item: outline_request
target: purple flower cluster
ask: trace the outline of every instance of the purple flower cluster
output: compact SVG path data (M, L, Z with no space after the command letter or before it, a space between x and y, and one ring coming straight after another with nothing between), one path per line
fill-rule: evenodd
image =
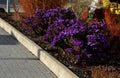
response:
M51 41L51 45L61 47L61 45L63 42L65 46L65 44L68 45L68 49L67 47L63 47L61 48L65 49L66 52L70 53L72 52L75 57L78 58L79 55L81 57L78 59L84 58L83 56L89 57L93 56L97 57L101 54L99 53L103 53L102 51L108 46L107 43L108 45L107 39L107 35L105 34L106 28L106 24L104 23L94 23L87 25L83 24L80 20L76 19L72 25L68 27L64 28L65 29L58 34L60 35L55 36L52 42Z
M87 28L82 22L77 19L75 20L74 21L73 25L69 26L71 27L64 28L64 30L60 32L60 34L59 35L54 37L53 41L51 43L52 45L56 45L58 43L56 42L67 37L72 37L80 33L80 34L86 32L86 28Z
M75 15L73 11L69 9L60 8L56 8L54 9L50 9L46 10L40 9L35 12L33 16L30 17L24 21L24 24L31 27L31 28L36 34L40 34L40 36L42 32L43 35L46 34L46 36L50 34L47 33L51 32L52 29L54 29L56 30L56 29L62 29L64 28L60 25L61 27L62 28L59 27L58 26L60 24L67 25L66 24L68 23L66 22L68 18L68 22L70 19L74 19L75 17ZM57 28L55 29L55 28L54 26L56 26L57 27L59 28ZM46 39L50 39L48 38L46 37ZM51 26L53 25L55 25L53 26Z
M44 39L50 42L54 39L53 38L57 36L57 34L58 36L60 32L64 30L64 29L69 27L73 25L75 23L74 20L75 19L60 19L56 20L53 24L50 25L46 31L46 34L44 35Z
M92 47L92 50L97 52L98 50L98 52L103 50L102 49L106 47L108 45L107 41L107 37L105 33L104 33L106 29L105 26L106 28L106 24L105 23L101 24L93 23L89 25L88 24L87 36L86 34L87 44L88 46Z
M52 41L54 37L58 35L60 32L64 30L64 28L71 26L74 22L73 21L75 17L75 15L73 11L71 10L67 10L63 8L57 8L59 9L54 9L50 10L53 12L55 10L56 11L58 11L53 13L57 13L53 16L52 21L54 17L54 22L50 24L49 25L45 33L44 38L46 40L50 42Z

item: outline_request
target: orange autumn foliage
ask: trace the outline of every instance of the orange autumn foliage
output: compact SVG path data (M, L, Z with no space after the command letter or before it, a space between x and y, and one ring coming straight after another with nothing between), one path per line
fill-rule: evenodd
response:
M19 0L20 4L22 7L24 11L24 15L22 16L27 17L28 17L32 15L34 15L32 14L36 11L35 10L39 8L40 2L39 0Z
M87 8L83 9L83 10L81 14L81 17L82 21L86 21L86 20L88 16L88 8Z
M107 27L110 32L113 36L120 36L120 22L117 22L118 17L119 16L115 14L110 12L110 10L106 9L105 10L104 15L105 13L105 18L107 25Z

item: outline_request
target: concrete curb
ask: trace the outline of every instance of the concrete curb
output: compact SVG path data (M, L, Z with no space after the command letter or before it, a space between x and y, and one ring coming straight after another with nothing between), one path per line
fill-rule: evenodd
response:
M72 72L66 67L58 61L44 50L35 43L29 39L24 35L16 29L11 25L2 19L0 17L0 27L2 28L7 32L13 36L22 44L32 53L40 59L40 61L42 61L55 75L59 78L80 78Z

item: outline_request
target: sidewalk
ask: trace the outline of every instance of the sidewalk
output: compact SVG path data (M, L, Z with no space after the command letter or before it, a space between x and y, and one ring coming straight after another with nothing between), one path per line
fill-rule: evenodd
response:
M6 32L2 29L0 27L0 78L57 78L48 68L37 59L37 57L36 57L29 52L26 48L15 39L12 37Z

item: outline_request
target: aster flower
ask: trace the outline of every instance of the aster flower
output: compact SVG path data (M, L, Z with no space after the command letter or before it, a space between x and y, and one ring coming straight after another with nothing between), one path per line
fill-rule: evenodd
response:
M68 48L64 50L68 53L70 53L74 51L74 49L72 48Z
M75 55L76 60L77 59L80 59L81 55L77 55L79 54Z

